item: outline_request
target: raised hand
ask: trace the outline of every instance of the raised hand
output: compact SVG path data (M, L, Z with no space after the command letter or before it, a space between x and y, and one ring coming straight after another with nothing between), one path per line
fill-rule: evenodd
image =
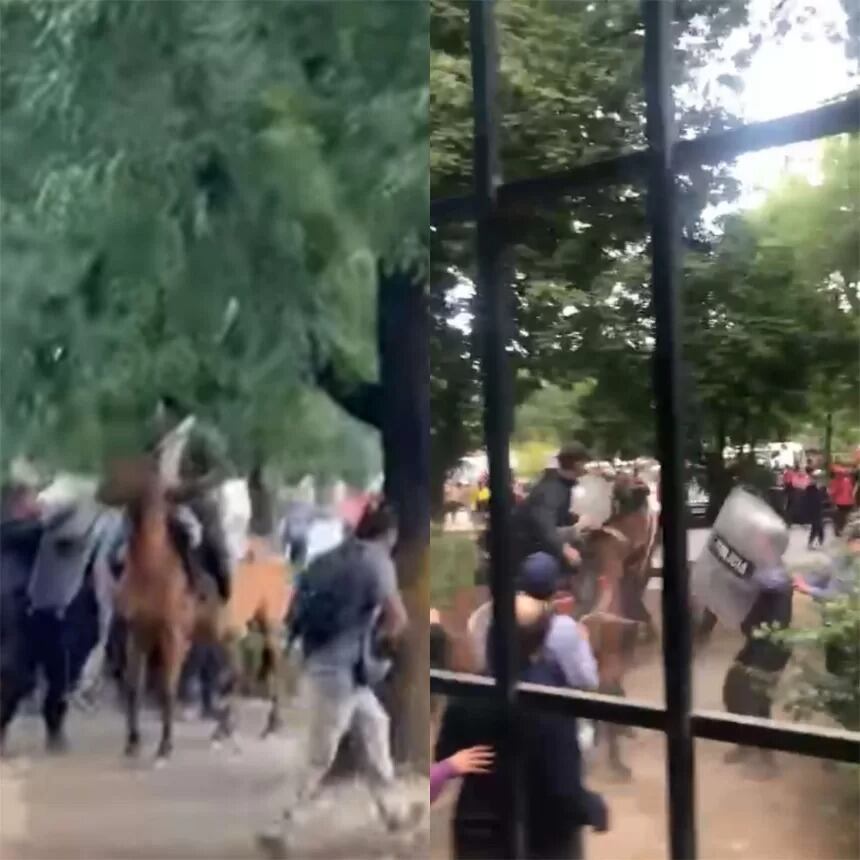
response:
M463 749L451 756L450 761L457 775L461 776L469 774L486 774L491 773L495 754L491 746L480 745L471 748Z

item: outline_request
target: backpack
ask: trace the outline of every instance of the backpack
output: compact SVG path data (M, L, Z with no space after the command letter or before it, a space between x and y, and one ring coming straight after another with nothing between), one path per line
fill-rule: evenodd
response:
M288 648L300 638L304 657L309 656L347 630L359 627L370 621L376 606L375 574L367 560L362 542L351 537L331 550L316 558L300 576L288 623ZM345 587L344 581L348 576L349 584Z

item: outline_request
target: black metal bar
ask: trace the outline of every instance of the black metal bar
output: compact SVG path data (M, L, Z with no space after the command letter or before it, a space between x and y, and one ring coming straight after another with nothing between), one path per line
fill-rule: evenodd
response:
M695 738L773 749L777 751L851 763L860 762L860 733L837 729L796 725L740 716L721 712L696 711L691 714L692 733ZM519 684L519 702L526 707L553 711L573 717L580 717L666 732L666 710L661 707L628 699L620 699L586 692ZM433 670L430 677L431 691L441 695L487 698L495 695L495 682L489 677Z
M570 689L519 683L517 687L519 705L527 710L553 711L570 716L663 731L665 726L665 709L645 702ZM485 698L494 695L495 682L487 676L470 675L438 670L432 670L431 675L431 690L437 694Z
M735 129L675 142L674 161L677 170L696 164L714 164L729 160L743 154L844 133L860 132L860 95L853 96L807 111L769 121L748 124ZM615 184L638 180L646 174L648 164L646 151L638 150L535 177L508 182L497 188L499 210L505 210L522 203L553 202L567 195L605 184ZM456 221L468 221L474 218L474 200L470 195L431 200L431 222L435 224Z
M659 0L642 0L645 29L645 59L646 129L649 148L648 207L651 241L653 310L655 319L654 377L657 446L661 467L661 494L664 570L662 591L664 680L666 693L667 777L670 856L676 860L692 860L696 857L694 751L691 721L691 639L687 567L683 443L685 438L681 394L681 311L677 268L680 255L673 156L675 129L671 71L673 51L672 22L674 4Z
M633 725L637 727L659 731L665 731L666 721L666 711L662 708L632 699L620 698L594 693L586 693L569 689L551 688L530 684L519 684L519 700L522 707L544 711L555 711L574 715L579 718L590 719L622 725Z
M849 763L860 764L860 733L822 728L812 728L748 717L703 711L692 714L693 733L697 738L756 747Z
M492 653L496 695L504 732L497 764L505 790L500 814L507 858L524 857L522 805L519 779L516 638L510 536L511 488L509 439L512 410L511 371L507 354L510 309L509 286L503 272L501 239L496 229L499 174L496 108L497 62L494 0L470 0L469 12L474 121L474 175L477 227L477 290L480 307L481 363L484 403L484 429L489 467L491 588L493 600Z

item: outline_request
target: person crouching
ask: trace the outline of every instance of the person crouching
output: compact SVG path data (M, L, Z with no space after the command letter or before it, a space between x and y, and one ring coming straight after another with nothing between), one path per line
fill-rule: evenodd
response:
M599 831L608 830L608 816L604 800L583 786L576 720L556 714L536 712L527 714L521 722L521 747L526 804L525 833L527 856L531 858L558 858L575 856L581 827L590 826ZM465 774L456 806L453 824L453 854L458 860L505 857L507 848L502 839L505 786L498 771ZM444 712L435 754L436 761L444 761L462 750L477 747L502 751L505 745L496 703L454 698ZM515 597L519 681L563 687L566 678L557 664L545 657L545 642L553 611L546 603L524 594Z

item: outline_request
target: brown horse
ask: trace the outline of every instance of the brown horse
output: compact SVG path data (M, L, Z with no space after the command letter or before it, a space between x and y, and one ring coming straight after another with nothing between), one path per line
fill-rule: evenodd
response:
M216 738L230 736L233 726L233 702L239 674L238 644L252 622L259 624L264 636L263 672L267 678L271 707L265 733L275 730L280 723L278 673L280 649L279 632L288 608L290 593L286 566L278 556L266 552L261 542L252 542L248 555L235 571L231 598L226 607L219 602L214 587L199 595L193 592L170 526L171 504L154 459L147 457L115 464L99 494L106 504L125 505L132 527L124 567L117 589L115 606L128 627L126 670L127 755L135 756L140 748L139 711L144 690L146 667L149 658L155 658L160 674L162 733L157 756L162 759L171 755L173 744L172 732L177 688L180 672L192 642L201 641L223 648L231 672L224 702L220 710Z
M580 620L588 627L592 647L598 663L600 685L599 691L608 695L624 696L623 678L630 663L637 633L641 625L651 623L642 601L646 585L652 574L651 560L656 544L658 530L656 517L648 507L649 488L641 483L623 478L616 480L613 491L613 512L606 524L586 535L584 556L586 568L582 575L596 575L600 588L596 606ZM616 725L606 725L605 731L608 747L610 766L618 777L629 780L632 772L621 760L618 740L622 730Z

